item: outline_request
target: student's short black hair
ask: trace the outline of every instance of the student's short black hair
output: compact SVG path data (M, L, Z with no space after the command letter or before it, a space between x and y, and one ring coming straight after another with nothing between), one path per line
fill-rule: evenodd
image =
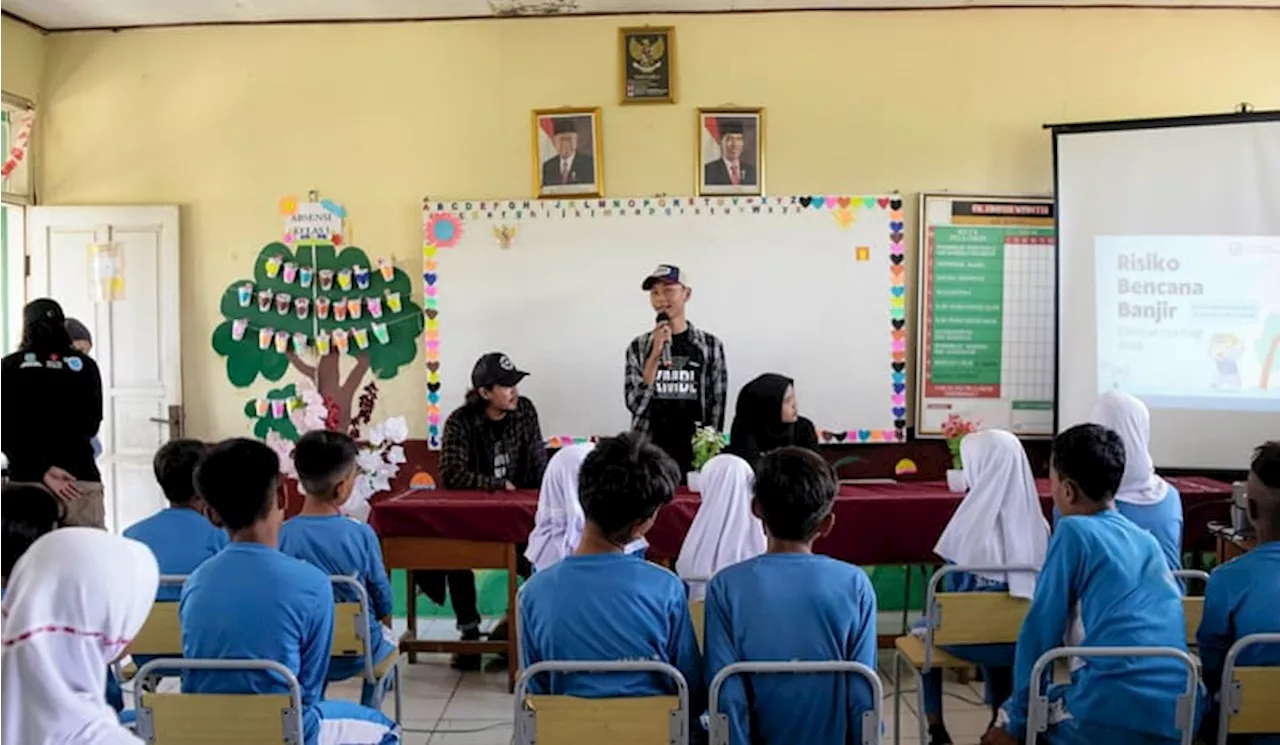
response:
M785 447L770 452L761 457L755 468L754 494L770 535L780 540L795 541L808 541L814 538L822 521L831 512L838 488L834 469L820 456L811 450L798 447Z
M339 482L350 475L359 454L359 449L354 439L344 433L322 430L316 430L307 433L300 438L295 447L293 457L299 481L307 495L319 499L334 499Z
M159 448L153 460L154 475L166 498L172 505L186 505L195 495L194 475L197 467L209 449L208 445L202 441L190 439L176 439L168 442Z
M1061 479L1073 481L1088 499L1098 502L1106 502L1113 499L1122 481L1126 462L1124 443L1118 434L1109 428L1096 424L1081 424L1068 429L1055 436L1052 447L1051 466Z
M196 470L195 481L197 491L217 514L226 528L232 531L245 529L267 516L277 498L279 459L273 450L260 441L242 438L226 440L212 447Z
M670 502L681 481L679 467L672 458L641 434L624 433L614 437L601 440L583 462L579 475L579 497L586 519L595 524L609 540L619 544L630 539L625 531L636 523L652 517L660 507Z
M0 545L2 556L2 570L0 576L8 578L18 560L38 538L56 529L63 518L62 506L58 499L41 485L28 483L9 483L2 488L2 539Z
M1272 440L1258 446L1254 451L1251 463L1250 470L1267 488L1280 494L1280 440Z

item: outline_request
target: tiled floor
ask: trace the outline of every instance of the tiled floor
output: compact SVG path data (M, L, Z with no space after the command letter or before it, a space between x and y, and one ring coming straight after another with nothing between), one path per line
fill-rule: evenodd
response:
M450 669L446 655L422 655L418 664L408 666L404 686L404 732L402 742L412 745L508 745L512 740L513 701L507 690L506 672L462 673ZM948 680L945 686L945 707L949 731L957 745L975 745L989 721L989 711L981 705L982 688L980 683L962 684ZM902 713L903 745L919 745L914 689L907 675ZM886 732L885 743L893 743L892 656L883 652L880 667L886 694L884 709ZM358 684L347 683L330 686L328 697L358 700ZM430 636L448 636L440 629L431 628ZM385 709L389 715L393 708L389 697Z

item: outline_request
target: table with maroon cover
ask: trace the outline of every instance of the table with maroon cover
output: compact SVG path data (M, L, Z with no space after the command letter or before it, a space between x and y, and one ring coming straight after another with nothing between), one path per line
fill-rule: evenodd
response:
M498 492L432 490L410 491L375 501L369 521L381 538L387 567L410 570L493 568L509 570L508 607L515 607L516 545L525 542L533 526L537 503L537 491ZM836 519L833 531L814 546L818 552L858 565L936 563L933 547L962 498L939 481L842 486L834 508ZM1169 479L1182 495L1185 516L1184 545L1191 548L1211 539L1206 530L1207 521L1227 519L1231 486L1202 476ZM650 559L675 559L701 501L697 495L683 490L660 512L648 537ZM425 642L416 640L416 611L412 596L409 603L409 627L404 647L415 659L417 652L506 652L515 659L514 633L508 642ZM1046 518L1053 512L1047 479L1037 481Z

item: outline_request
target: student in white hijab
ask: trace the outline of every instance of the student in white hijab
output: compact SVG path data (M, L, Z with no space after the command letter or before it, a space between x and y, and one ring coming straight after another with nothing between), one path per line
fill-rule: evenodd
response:
M677 574L690 586L689 600L704 600L707 581L720 569L763 554L768 546L761 521L753 515L751 508L753 493L754 476L751 466L739 456L726 454L714 457L702 467L701 506L692 522L676 563Z
M529 537L525 555L535 571L545 570L576 551L585 525L585 516L579 499L578 478L583 462L594 447L593 442L563 446L549 461L542 480L534 528ZM648 547L647 541L642 538L626 546L627 554L642 554Z
M1008 431L990 429L969 434L961 441L961 456L969 489L935 546L934 552L950 564L976 566L1020 565L1041 568L1045 558L1050 532L1049 523L1045 520L1034 477L1022 444ZM1014 644L1000 645L970 645L947 648L950 653L983 666L987 702L994 714L1012 692L1012 666L1014 662ZM1015 597L1030 599L1035 591L1036 575L1028 573L977 573L957 572L945 576L938 589L949 592L1004 591ZM942 678L939 670L925 674L925 713L928 721L931 745L944 745L951 742L942 719Z
M1125 468L1120 487L1115 496L1117 510L1136 524L1155 536L1171 570L1182 569L1183 510L1181 496L1175 488L1157 475L1149 452L1150 430L1150 414L1145 404L1136 397L1117 390L1110 390L1103 394L1094 405L1090 418L1091 423L1099 424L1115 431L1123 441L1125 450Z
M119 723L115 711L105 702L104 691L108 664L118 658L143 625L155 600L159 575L155 557L146 545L92 528L64 528L40 537L18 562L9 581L5 602L2 659L3 703L0 712L4 742L25 745L135 745L142 742Z

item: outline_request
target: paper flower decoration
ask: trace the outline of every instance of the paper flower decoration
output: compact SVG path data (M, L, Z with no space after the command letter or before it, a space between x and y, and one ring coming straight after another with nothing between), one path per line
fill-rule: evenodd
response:
M425 236L427 242L439 248L451 248L459 241L462 235L462 226L461 221L456 215L449 213L436 213L427 222Z

